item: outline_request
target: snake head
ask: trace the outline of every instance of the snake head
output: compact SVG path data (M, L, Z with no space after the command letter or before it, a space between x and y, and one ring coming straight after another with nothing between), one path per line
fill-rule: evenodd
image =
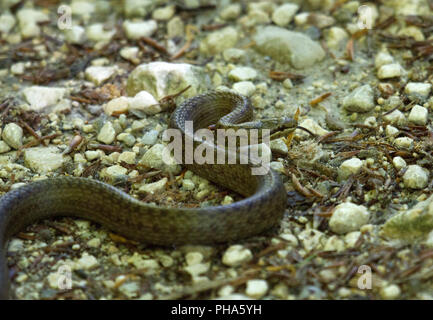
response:
M298 125L298 121L296 119L289 117L280 117L282 118L272 119L274 121L274 125L273 126L269 126L270 131L271 129L271 134L270 139L272 140L287 136L291 133L296 129Z

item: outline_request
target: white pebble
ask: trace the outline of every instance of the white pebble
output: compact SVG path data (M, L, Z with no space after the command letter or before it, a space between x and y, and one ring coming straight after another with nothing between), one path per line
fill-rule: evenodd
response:
M360 159L359 159L355 157L345 161L340 165L339 170L339 179L343 180L347 179L350 175L355 174L356 174L361 170L363 163Z
M106 144L110 144L114 141L116 134L115 130L111 122L109 121L104 124L104 125L101 129L97 137L98 140Z
M237 266L245 262L247 262L251 260L253 256L251 252L248 248L246 248L241 245L231 245L225 252L222 259L223 264L229 266Z
M247 280L246 290L245 292L247 296L252 297L250 298L258 299L262 297L267 293L268 289L268 285L266 281L265 280L257 279Z
M408 121L413 123L417 125L425 125L427 122L428 116L428 112L427 108L423 107L419 105L415 105L411 110L410 115L409 113Z
M22 146L23 132L22 128L15 123L8 123L4 128L2 134L3 141L13 148L16 149L20 148Z
M332 231L338 234L344 234L353 231L357 231L362 226L368 222L370 215L366 207L347 202L341 204L336 207L329 222L329 226Z
M407 170L403 176L403 180L405 185L407 188L418 189L422 189L426 187L428 182L429 176L429 174L427 170L423 168L418 165L409 165Z
M407 165L405 160L401 157L398 156L393 158L393 163L397 170L401 170L401 169L406 167L406 165Z
M378 70L378 71L377 75L379 79L386 79L391 78L400 77L402 73L402 67L397 63L394 63L390 64L382 65Z

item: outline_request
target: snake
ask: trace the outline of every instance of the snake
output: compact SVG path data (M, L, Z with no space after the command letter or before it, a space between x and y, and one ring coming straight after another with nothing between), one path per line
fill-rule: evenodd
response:
M111 185L91 178L64 176L35 181L7 192L0 199L0 299L10 299L10 284L6 253L9 239L30 224L40 220L58 217L74 217L93 221L128 239L152 245L163 246L172 246L188 244L214 244L231 242L261 234L277 226L283 217L286 208L287 194L279 173L271 169L264 175L252 175L252 164L205 164L192 163L184 165L195 174L241 195L243 199L227 204L214 206L190 208L184 207L164 207L143 202ZM249 99L236 93L212 91L185 100L172 113L168 127L180 130L185 138L185 121L193 121L194 128L207 128L214 124L232 127L242 123L247 123L253 119L253 108ZM296 126L292 120L289 126Z

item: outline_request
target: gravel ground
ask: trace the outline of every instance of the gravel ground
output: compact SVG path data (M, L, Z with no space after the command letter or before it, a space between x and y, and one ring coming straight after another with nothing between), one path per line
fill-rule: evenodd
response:
M232 90L250 97L257 118L294 116L299 108L299 125L307 130L297 129L289 149L285 137L271 142L272 168L280 173L288 194L287 212L278 229L244 241L214 246L185 246L167 249L135 243L88 221L69 218L46 221L31 225L11 239L7 253L13 292L17 299L433 299L433 216L432 175L433 143L432 118L433 1L336 1L194 1L4 0L0 13L0 194L30 182L62 175L80 176L105 181L143 201L159 205L197 207L231 203L242 198L176 165L162 163L163 134L174 104L207 90ZM61 287L71 280L72 288Z

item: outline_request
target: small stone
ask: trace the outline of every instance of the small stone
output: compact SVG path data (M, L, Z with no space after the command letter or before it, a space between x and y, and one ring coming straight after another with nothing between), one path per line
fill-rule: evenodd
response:
M95 268L99 264L97 259L92 255L87 254L89 253L84 253L81 257L77 262L75 266L75 269L80 269L89 270Z
M69 29L65 29L64 31L65 35L65 39L68 43L73 44L83 44L86 40L86 33L85 29L81 26L77 25L73 26Z
M407 165L405 160L401 157L398 156L393 158L393 164L397 170L400 170L406 167Z
M185 256L186 262L188 265L192 265L201 263L203 260L203 254L199 252L188 252Z
M15 149L19 149L22 146L23 132L22 128L15 123L8 123L4 128L2 134L2 138L5 143L9 146Z
M140 187L138 191L144 193L148 193L153 194L161 192L165 190L168 179L166 178L164 178L156 182L152 183L145 184Z
M343 107L347 110L353 112L367 112L374 108L375 105L374 100L374 95L373 90L370 85L364 85L359 87L354 90L347 96L343 99Z
M230 78L235 81L239 81L254 80L257 76L257 72L255 69L248 67L236 67L236 68L230 71L229 74L229 78Z
M423 32L417 27L415 26L409 26L401 29L397 34L399 36L406 37L410 37L417 41L424 41L425 39Z
M349 37L348 33L342 28L338 27L331 27L326 35L327 35L326 41L329 48L335 50L339 50L342 48Z
M16 15L19 23L21 34L24 38L29 38L39 36L40 32L40 28L38 24L44 22L49 22L50 18L47 14L40 10L25 8L18 11Z
M256 50L263 54L283 63L290 63L294 68L299 69L309 67L320 61L325 57L325 53L321 46L316 42L312 40L307 36L299 32L289 31L280 27L270 26L260 28L254 38Z
M393 64L389 64L383 65L378 69L377 76L380 79L386 79L391 78L400 77L402 72L402 67L397 63L391 63Z
M304 120L299 124L299 125L307 129L313 133L319 136L329 133L330 132L326 130L321 127L315 120L308 118ZM299 137L306 138L310 137L310 135L306 132L305 131L300 129L296 129L295 131L295 135Z
M375 58L375 66L376 68L380 68L381 66L388 65L392 64L394 62L394 58L388 53L384 51L382 51L378 53Z
M148 115L152 115L158 113L162 111L161 105L159 103L153 96L153 95L148 92L143 90L143 91L138 92L134 97L129 99L129 109L132 110L136 110L141 111Z
M167 6L154 10L152 14L152 18L158 21L166 21L171 19L175 13L176 9L174 5L167 5Z
M423 107L419 105L415 105L411 110L410 115L409 113L408 121L413 123L417 125L424 125L427 123L428 117L428 112L427 108Z
M126 17L130 18L135 17L144 17L150 13L151 13L156 3L158 3L153 0L127 0L123 1L123 6L124 12Z
M119 97L111 100L103 106L104 111L107 115L111 115L114 113L120 114L128 111L129 103L129 99L126 97Z
M272 161L270 164L270 168L275 171L280 173L284 173L284 167L283 163L282 163L278 161Z
M427 98L430 94L432 86L433 85L428 83L414 82L410 82L406 85L405 89L405 93L411 98L417 98L423 100Z
M245 291L246 295L255 299L259 299L265 295L267 293L268 289L268 285L266 281L265 280L257 279L247 280L246 290Z
M90 240L87 243L88 246L92 248L99 248L101 244L101 240L98 238L94 238Z
M275 10L272 15L272 21L277 25L281 27L284 27L288 25L292 20L299 8L299 5L292 3L287 3L280 6L276 9Z
M194 189L195 187L195 185L193 181L189 179L183 179L182 184L183 189L187 190L185 191L190 191Z
M272 151L282 155L287 155L288 153L288 149L287 145L283 139L281 138L277 139L271 140L269 146L271 150Z
M180 37L184 35L184 24L181 18L177 16L173 18L167 23L167 34L168 38Z
M85 157L86 155L87 160L92 161L100 157L100 155L101 155L99 151L95 150L89 150L85 152Z
M146 259L136 252L128 259L128 263L132 264L133 265L138 269L158 269L159 265L157 261L153 259Z
M236 3L237 4L231 4L225 7L220 13L220 17L224 20L233 20L237 18L238 18L241 13L242 9L241 5Z
M422 189L426 187L428 183L429 176L429 172L425 169L418 165L409 165L407 170L403 176L403 180L405 185L407 188L416 189Z
M124 151L119 155L118 162L120 163L124 162L128 164L135 164L136 154L135 152L129 151Z
M97 23L87 26L86 31L86 36L90 41L99 42L109 42L112 38L115 35L116 31L115 29L109 30L105 30L104 28L104 24L100 23Z
M346 202L337 206L334 211L329 222L329 226L332 231L338 234L344 234L352 231L356 231L360 229L360 227L364 225L368 222L370 215L366 207L348 202Z
M96 85L99 85L111 78L115 73L117 69L115 68L117 67L97 66L91 66L87 68L86 67L85 73L86 79L92 82Z
M411 149L413 145L413 139L412 139L408 137L400 137L395 139L394 142L395 145L400 148Z
M15 75L20 75L24 74L25 70L25 64L21 62L20 62L12 65L10 69L11 73Z
M396 299L400 296L401 292L401 291L398 285L392 284L382 288L381 287L380 294L383 299L391 300Z
M210 33L200 44L200 52L206 55L214 55L218 53L223 52L225 49L230 48L235 46L238 40L238 34L235 28L231 27L226 27L226 28Z
M126 60L130 61L135 64L138 64L140 61L138 57L140 50L138 47L125 47L120 50L120 56Z
M189 98L208 90L210 86L210 81L209 77L205 72L203 68L183 63L152 62L137 66L129 75L127 83L127 92L129 96L133 96L143 90L147 91L154 97L159 100L169 95L175 94L189 86L192 86L181 96Z
M118 287L118 289L122 294L131 299L137 297L140 291L140 283L139 283L135 281L128 281L126 282L125 282Z
M359 159L355 157L345 161L340 165L338 173L340 178L338 179L343 180L347 179L350 175L359 173L363 165L363 162Z
M245 50L240 49L236 48L229 48L223 51L223 58L228 62L237 62L243 59L244 58L246 54Z
M123 132L124 133L121 133L115 138L119 141L123 142L129 147L135 146L134 145L136 141L135 137L132 134Z
M234 199L230 196L227 195L227 197L226 195L221 203L221 205L228 205L234 202Z
M30 104L30 108L35 111L39 111L47 107L56 105L61 101L66 93L66 89L64 88L49 87L39 86L32 86L24 89L23 94L26 100Z
M170 154L166 146L162 144L155 144L145 153L139 163L147 166L151 168L158 169L175 174L181 173L181 168L179 164L177 164L174 158Z
M0 140L0 154L5 153L10 151L11 149L8 144L7 144L2 140Z
M154 145L158 139L159 131L155 130L151 130L147 132L146 132L143 136L140 142L146 145Z
M405 124L406 120L406 118L404 114L400 111L398 110L394 110L394 111L384 116L384 120L392 124L399 125L401 125Z
M241 245L231 245L225 252L222 259L223 264L232 267L241 265L242 263L250 261L253 257L252 253L251 252L248 248L246 248Z
M123 176L127 174L127 169L119 165L112 165L114 166L110 166L105 169L104 175L108 177L112 180L114 180L121 176Z
M16 22L16 20L14 16L8 13L3 13L5 14L0 15L0 32L5 33L3 34L8 34L11 29L15 26Z
M398 129L393 126L389 125L387 125L385 131L387 136L390 137L394 137L398 135L399 131Z
M19 252L23 250L24 248L24 244L23 240L19 239L13 239L9 242L8 247L8 251L11 252Z
M250 81L240 81L242 82L237 82L234 84L233 85L233 90L242 95L245 96L249 97L250 96L255 92L256 88L254 84Z
M125 32L128 39L133 40L137 40L143 37L149 37L153 35L157 29L157 24L155 20L141 21L132 21L126 20L123 24L123 28Z
M112 123L109 121L107 121L103 126L100 131L97 137L97 139L105 144L111 144L114 140L116 136L116 132L114 128Z

